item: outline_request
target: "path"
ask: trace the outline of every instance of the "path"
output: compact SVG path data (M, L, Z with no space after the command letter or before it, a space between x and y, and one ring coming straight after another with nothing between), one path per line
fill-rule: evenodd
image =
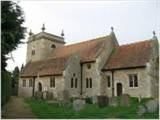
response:
M24 103L24 99L19 97L13 96L12 96L9 101L4 107L3 109L2 118L13 118L11 119L20 118L35 118L37 117L33 114L31 109L28 104Z

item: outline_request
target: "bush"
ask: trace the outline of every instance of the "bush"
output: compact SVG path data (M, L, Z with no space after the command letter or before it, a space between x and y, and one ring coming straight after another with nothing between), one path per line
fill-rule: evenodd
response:
M92 98L88 97L86 97L85 100L85 102L89 104L93 104Z
M1 88L2 92L2 101L1 105L3 106L6 102L8 102L9 99L11 95L11 74L9 72L5 71L1 71L2 78L1 76L2 79L0 80L2 80L1 85L2 83L1 87L3 88Z

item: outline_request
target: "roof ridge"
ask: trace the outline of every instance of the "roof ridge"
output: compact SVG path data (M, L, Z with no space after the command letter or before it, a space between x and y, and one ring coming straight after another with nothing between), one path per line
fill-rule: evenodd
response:
M66 47L70 46L84 43L94 41L107 37L111 36L109 35L105 36L103 36L91 39L90 39L83 41L71 44L63 46L61 47Z
M145 42L151 42L153 40L151 39L147 39L149 40L138 41L131 43L123 44L117 47L119 47L128 46L137 44Z

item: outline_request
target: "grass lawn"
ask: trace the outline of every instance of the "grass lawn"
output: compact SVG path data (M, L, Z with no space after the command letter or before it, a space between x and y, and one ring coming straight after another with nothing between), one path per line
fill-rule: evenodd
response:
M159 113L158 112L158 111L154 113L145 113L143 116L139 117L137 114L137 108L139 104L144 104L144 102L148 100L145 99L144 101L143 99L141 103L138 103L138 99L136 98L132 98L131 101L131 106L129 107L120 107L122 106L115 107L108 107L100 108L96 105L92 104L87 104L85 108L82 110L78 112L74 111L71 105L66 106L62 107L60 107L56 104L50 104L45 101L40 100L28 99L25 100L29 105L32 109L33 113L39 118L158 118Z

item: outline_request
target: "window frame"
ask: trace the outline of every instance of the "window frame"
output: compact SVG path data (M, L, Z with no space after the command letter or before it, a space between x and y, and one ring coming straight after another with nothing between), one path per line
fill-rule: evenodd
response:
M29 79L29 87L33 87L33 79Z
M71 88L74 88L74 80L72 76L71 81Z
M111 76L109 75L106 76L107 80L107 87L110 88L111 86Z
M78 84L78 80L79 79L75 78L75 88L77 88Z
M89 81L90 84L89 87L92 88L92 78L90 78Z
M138 82L139 84L138 80L139 82L138 78L138 74L128 74L129 82L129 87L132 88L136 88L139 86Z
M56 83L55 78L53 75L51 78L50 76L50 88L55 88L56 87Z
M89 80L90 79L86 78L86 88L89 88Z
M22 87L26 87L26 79L23 79L22 82Z

